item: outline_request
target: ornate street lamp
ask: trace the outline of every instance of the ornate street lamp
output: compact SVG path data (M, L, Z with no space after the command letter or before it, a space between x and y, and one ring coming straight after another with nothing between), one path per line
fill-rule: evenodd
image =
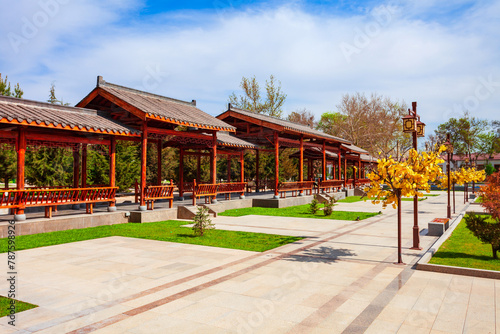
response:
M425 123L420 121L420 116L416 113L417 106L417 102L412 102L412 110L408 109L409 115L403 117L403 133L412 133L413 139L413 148L417 151L417 137L425 137ZM418 197L416 194L414 197L414 215L413 238L413 246L409 249L420 250L422 249L419 245L420 238L419 237L418 214Z
M453 152L453 146L450 139L450 135L448 132L446 142L443 144L446 146L447 150L447 172L448 180L447 193L448 197L447 214L447 218L451 220L451 209L450 196L451 180L450 165L451 155Z

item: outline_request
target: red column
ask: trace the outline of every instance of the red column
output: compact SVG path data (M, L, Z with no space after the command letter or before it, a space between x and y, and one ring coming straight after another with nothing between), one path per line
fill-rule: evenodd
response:
M25 190L25 164L26 142L26 129L23 127L18 127L17 152L17 176L16 180L17 190ZM26 218L24 214L24 205L22 207L16 210L15 220L25 220Z
M358 179L361 179L361 161L359 157L358 160Z
M342 153L341 149L339 147L338 156L338 180L341 180L342 179L341 174L342 176L341 171L342 165L341 161L341 157Z
M245 182L244 175L244 154L243 150L240 154L240 182Z
M322 152L322 179L326 181L326 154L325 145L325 141L323 141Z
M88 156L87 144L82 144L82 177L81 182L82 188L86 188L87 186L87 154Z
M109 154L110 156L110 168L109 173L110 183L110 187L115 187L116 185L116 139L113 135L110 140ZM108 207L108 211L116 211L116 209L115 202L111 202Z
M178 186L179 190L179 197L183 197L183 191L184 181L183 177L184 159L184 148L181 147L179 150L179 182Z
M79 188L80 172L80 161L79 146L77 149L73 149L73 188Z
M162 141L161 139L158 139L157 144L157 184L160 185L161 185L162 179L162 150L163 146Z
M278 198L279 193L278 189L279 179L279 137L278 132L274 132L274 136L275 156L275 194L274 192L275 198Z
M211 184L215 184L217 180L217 132L215 131L213 132L212 141L211 160Z
M260 152L257 148L256 153L256 192L260 192L259 191L260 173L259 172L260 167L259 164Z
M228 175L227 173L228 182L231 182L231 156L229 155L227 155L227 171Z
M304 152L303 139L303 135L301 135L300 138L300 146L299 169L299 181L302 182L304 181L303 173L304 165ZM303 192L301 189L300 193L302 194Z
M347 155L344 159L344 188L346 187L347 183Z
M144 121L143 126L141 146L142 146L141 157L141 178L140 185L141 189L140 194L141 192L140 203L140 208L138 209L145 211L146 209L145 197L146 177L146 171L147 149L147 140L148 134L147 123L148 122Z
M110 172L109 170L110 186L115 188L116 184L116 141L115 137L111 137L110 144L109 152L110 156Z

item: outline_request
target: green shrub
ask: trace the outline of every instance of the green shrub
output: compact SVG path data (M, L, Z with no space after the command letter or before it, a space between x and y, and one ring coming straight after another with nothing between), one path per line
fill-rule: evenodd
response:
M484 216L480 216L473 213L465 216L464 219L467 227L472 233L476 237L482 242L486 244L491 244L492 248L493 258L496 259L498 258L497 253L500 249L500 223L497 221L493 223L487 221L488 217Z
M193 219L195 223L194 222L193 228L192 226L195 235L199 236L203 236L206 229L207 230L214 229L215 227L210 218L208 213L209 209L205 207L199 207L197 212Z
M316 214L319 209L319 202L315 199L314 198L310 204L309 208L309 212L313 214Z
M325 202L324 205L324 212L325 216L329 216L332 215L335 203L336 203L336 200L332 197L331 196L330 200Z

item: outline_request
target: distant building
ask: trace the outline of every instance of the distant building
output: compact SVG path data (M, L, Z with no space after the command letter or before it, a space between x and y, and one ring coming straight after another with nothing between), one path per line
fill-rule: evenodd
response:
M472 154L472 160L476 165L477 170L483 170L488 163L494 166L495 170L498 171L500 170L500 153L491 155L483 154L476 155L478 154ZM467 163L468 156L462 155L454 154L451 164L451 168L454 169L463 167ZM447 157L445 153L444 155L440 156L446 161L442 164L442 168L445 169Z

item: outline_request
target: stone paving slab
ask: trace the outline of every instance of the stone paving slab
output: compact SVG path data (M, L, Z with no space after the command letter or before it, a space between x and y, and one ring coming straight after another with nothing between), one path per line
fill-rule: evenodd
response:
M500 289L494 280L412 270L412 265L424 251L410 250L413 220L411 202L403 202L403 258L408 265L396 265L396 210L386 209L382 215L358 222L254 216L238 217L220 217L214 220L218 228L306 236L304 240L262 253L121 237L97 239L18 252L19 279L18 292L23 301L35 303L41 306L18 314L16 330L6 324L6 318L0 319L0 332L5 333L354 333L496 333L500 311L496 307ZM445 195L419 202L421 223L446 213ZM369 203L359 202L355 206L359 211L370 210L377 212L380 208ZM437 238L421 236L421 245L428 248ZM0 254L0 261L6 262L6 254ZM6 275L0 273L0 280L5 281Z

